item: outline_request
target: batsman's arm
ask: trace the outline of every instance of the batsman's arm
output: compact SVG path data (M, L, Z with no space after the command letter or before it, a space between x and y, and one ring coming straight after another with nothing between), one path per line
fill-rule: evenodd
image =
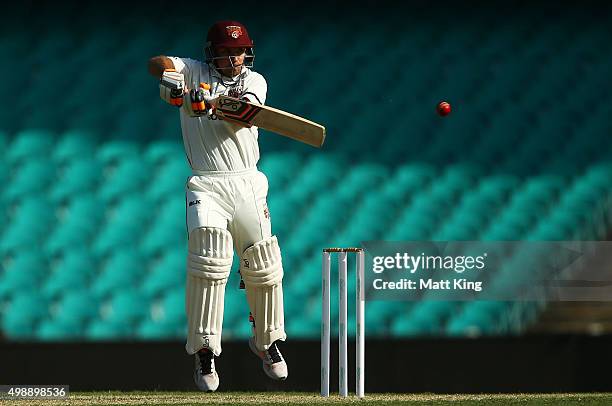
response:
M171 58L161 55L149 59L148 66L148 70L151 75L160 80L159 86L160 98L169 104L179 107L183 106L183 97L186 91L184 75L175 70L175 65Z
M160 79L165 69L175 69L174 64L171 59L162 55L151 57L148 62L148 70L149 74L159 79Z

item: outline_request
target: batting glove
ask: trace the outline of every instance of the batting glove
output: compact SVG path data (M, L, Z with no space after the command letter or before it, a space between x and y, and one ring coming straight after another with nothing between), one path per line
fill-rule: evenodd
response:
M193 89L184 95L184 101L183 103L185 110L190 117L198 117L210 115L212 114L212 110L214 98L210 95L210 86L205 83L201 83L197 89Z
M159 84L160 94L160 98L170 104L179 107L183 105L183 98L185 91L185 86L184 75L175 71L174 69L166 69L163 73Z

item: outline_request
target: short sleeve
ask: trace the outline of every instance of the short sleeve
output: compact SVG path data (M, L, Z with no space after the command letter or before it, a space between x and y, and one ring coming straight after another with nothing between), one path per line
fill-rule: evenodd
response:
M246 87L243 92L242 97L252 102L260 104L265 104L267 93L267 83L264 77L260 74L253 72L253 80L249 81L248 85Z
M172 61L176 71L184 74L187 82L191 82L192 73L197 71L197 68L200 64L200 62L196 60L188 58L184 58L169 56L168 58Z

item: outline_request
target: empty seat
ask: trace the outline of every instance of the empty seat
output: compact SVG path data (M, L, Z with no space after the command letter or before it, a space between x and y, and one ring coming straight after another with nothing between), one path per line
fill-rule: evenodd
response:
M456 317L452 319L448 326L448 331L450 335L467 336L490 335L498 331L498 321L503 312L507 311L507 306L506 302L496 301L477 301L466 304L463 311Z
M108 306L105 319L109 322L115 324L126 324L133 325L139 321L144 319L150 312L150 303L148 298L140 293L136 290L128 288L120 291L113 296Z
M174 321L168 322L163 321L159 322L152 320L145 320L138 328L136 334L139 339L152 340L158 341L159 340L167 340L171 339L176 340L184 339L187 331L186 321L178 322Z
M24 130L16 134L13 141L10 145L5 157L10 163L14 165L23 160L27 160L33 157L47 157L52 153L53 147L53 137L51 133L45 130Z
M150 169L140 157L122 157L119 162L107 172L105 172L105 179L99 190L99 195L103 200L108 201L119 199L124 196L129 194L138 193L144 197L145 186L150 179Z
M186 278L186 263L187 251L182 247L165 252L159 261L152 265L151 271L148 275L143 287L143 292L150 297L157 296L171 289L184 285Z
M36 192L40 193L45 191L55 180L55 165L53 161L41 158L37 159L26 160L21 164L11 180L10 184L5 187L3 191L3 196L5 200L12 201L17 200L21 201Z
M80 157L73 157L66 165L54 182L51 191L51 196L54 201L66 200L78 195L95 191L99 184L103 175L103 167L98 161L89 157L84 158Z
M169 287L164 297L151 305L151 312L142 322L137 330L138 337L145 339L184 339L187 328L187 322L185 310L185 297L184 288L173 288ZM230 325L227 320L224 320L224 335Z
M60 299L55 307L53 312L54 320L60 323L65 324L75 323L80 326L84 327L87 322L96 319L100 317L100 302L86 289L74 289L65 293Z
M258 165L259 169L267 176L271 190L275 190L283 186L293 177L298 173L302 163L301 157L297 154L285 153L276 153L272 154L268 154L262 158Z
M36 327L38 322L47 316L48 312L48 304L44 298L35 292L24 292L14 296L3 312L2 322L1 326L5 335L11 339L30 339L34 337Z
M36 339L44 341L59 341L63 342L73 340L77 341L82 339L83 332L84 330L82 325L71 320L63 321L59 321L52 319L45 319L35 331Z
M46 251L51 255L57 255L59 252L89 249L103 224L104 211L105 207L104 203L100 200L91 195L80 195L69 202L67 206L60 210L60 222L56 223L45 245Z
M75 159L91 158L94 154L96 146L96 140L93 133L85 131L76 131L72 130L63 134L56 145L53 151L53 158L58 163L63 163Z
M46 258L38 252L27 252L20 250L14 253L9 259L4 261L4 272L0 273L0 301L6 297L15 296L33 290L38 290L45 278L49 272L49 265Z
M112 165L117 163L126 158L133 158L139 155L139 149L137 144L133 142L114 140L101 144L96 151L97 158L105 165Z
M151 213L147 210L143 210L143 204L147 204L141 195L132 195L119 201L113 209L108 211L108 216L93 245L94 252L101 255L108 253L115 249L119 249L123 246L138 247L148 224Z
M168 158L163 165L155 167L156 173L154 180L150 185L147 195L155 201L160 201L172 196L177 196L184 197L184 187L187 179L191 173L186 159L181 154L176 157Z
M56 269L56 271L50 275L47 278L42 289L43 294L50 298L56 297L68 291L75 289L85 289L90 279L88 272L68 272L63 269Z
M155 140L150 142L146 148L144 156L151 166L157 168L167 162L180 157L184 161L185 161L183 145L178 141L162 140Z
M103 320L96 320L87 325L84 333L86 338L93 341L101 341L118 340L134 338L135 334L133 327L127 324L116 324Z
M98 297L110 296L113 292L129 287L133 288L138 287L142 280L142 276L147 268L147 265L142 257L129 250L114 252L106 261L103 267L102 273L97 277L93 283L92 290Z
M54 206L42 197L37 199L27 199L17 206L15 211L9 223L6 227L0 241L0 253L13 252L22 249L31 249L31 247L40 245L40 235L46 235L53 226L55 222Z

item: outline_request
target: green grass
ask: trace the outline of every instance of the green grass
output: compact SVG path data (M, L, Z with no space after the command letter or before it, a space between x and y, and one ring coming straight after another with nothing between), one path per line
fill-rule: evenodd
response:
M221 392L211 394L195 392L96 392L84 393L70 393L70 398L65 400L0 400L0 405L88 405L202 405L206 404L225 405L243 405L266 404L298 405L353 403L365 403L371 405L470 405L612 405L612 394L496 394L462 395L411 394L366 394L365 400L352 397L344 399L335 394L326 400L322 398L316 393L284 393L272 392L268 393L234 392L227 393Z

